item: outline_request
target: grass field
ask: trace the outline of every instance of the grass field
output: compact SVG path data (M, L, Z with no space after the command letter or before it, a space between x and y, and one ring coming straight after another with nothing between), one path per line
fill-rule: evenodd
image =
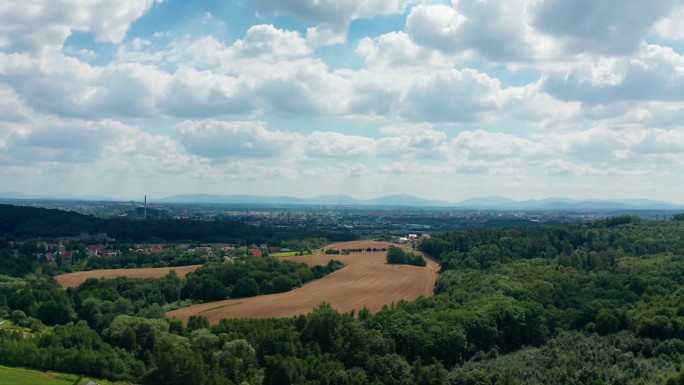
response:
M44 372L21 368L13 368L0 365L0 385L73 385L79 376L72 374L68 374L52 372ZM100 380L96 380L98 384L105 385L133 385L129 383L104 381ZM84 377L79 381L79 385L87 382L89 378Z
M288 252L278 252L269 254L270 256L278 258L284 257L288 257L297 255L298 252L296 251L292 251Z
M72 385L77 380L78 376L69 374L47 372L42 372L25 369L4 367L5 366L0 366L0 385Z
M201 265L192 265L188 266L169 267L157 268L146 268L124 269L112 269L85 271L59 275L54 278L65 288L78 286L89 278L113 278L123 276L134 278L158 278L162 277L172 270L175 270L180 277L185 277L188 273L197 270Z
M328 255L324 254L284 257L289 260L305 263L311 266L326 264L331 258L345 262L345 267L326 276L289 292L276 294L206 303L179 309L166 314L170 317L176 317L186 322L191 315L200 314L208 318L211 323L216 323L223 318L253 318L286 317L307 313L323 301L328 302L339 311L344 312L365 307L374 312L380 310L383 306L402 300L412 300L422 295L432 296L439 267L434 261L428 259L426 268L406 265L391 265L386 263L386 252L364 252L347 255ZM371 247L386 248L393 244L382 242L354 242L330 245L325 248L350 249Z

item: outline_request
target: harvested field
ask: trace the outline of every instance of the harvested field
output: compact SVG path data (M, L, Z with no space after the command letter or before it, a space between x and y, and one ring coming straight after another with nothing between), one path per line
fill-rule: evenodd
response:
M432 295L435 282L439 268L437 264L430 259L426 268L406 265L386 265L386 252L365 252L346 255L311 255L288 257L282 259L305 263L311 266L325 264L331 259L337 259L347 264L344 268L300 288L284 293L206 303L183 308L167 313L168 317L176 317L186 322L190 316L199 314L208 318L211 323L215 323L224 318L254 318L289 317L310 312L313 308L325 300L339 311L347 312L353 309L359 310L365 306L373 312L380 310L384 305L403 300L412 300L422 295ZM347 243L331 245L325 248L362 248L356 244ZM387 247L391 244L383 242L381 246L364 246L380 248Z
M188 273L197 270L201 265L191 265L187 266L170 267L156 268L115 269L96 270L71 273L56 276L55 278L63 288L72 287L76 287L90 278L114 278L122 276L133 278L158 278L168 274L171 270L175 270L180 277L185 277Z
M358 241L340 242L328 245L323 249L331 249L338 250L351 249L349 250L358 249L365 249L369 248L374 249L386 249L391 246L403 246L398 244L387 242L382 241L366 240L360 240Z

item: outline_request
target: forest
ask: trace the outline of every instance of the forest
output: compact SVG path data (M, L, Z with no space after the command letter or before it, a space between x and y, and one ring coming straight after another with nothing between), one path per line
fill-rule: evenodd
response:
M140 384L338 384L342 385L421 384L485 385L506 384L684 384L684 219L681 215L667 221L642 221L630 215L576 224L467 230L431 235L419 247L442 266L433 296L393 304L372 315L367 309L342 314L324 302L305 315L287 319L225 319L212 326L200 313L186 323L163 317L166 310L182 301L200 300L203 294L214 292L200 286L222 287L226 296L262 294L324 273L267 261L237 274L224 264L209 264L183 281L173 274L157 279L90 280L75 288L64 290L49 276L33 273L18 277L0 276L0 317L9 321L0 327L0 364L73 373ZM340 266L326 266L331 271Z
M53 237L77 236L83 233L104 233L120 242L132 243L143 242L223 242L247 244L263 242L277 244L285 241L312 238L325 238L331 241L348 241L357 238L350 232L326 232L313 229L276 229L253 226L239 222L226 220L202 221L186 220L131 221L123 219L106 219L59 210L17 206L0 204L0 232L6 240L36 237Z

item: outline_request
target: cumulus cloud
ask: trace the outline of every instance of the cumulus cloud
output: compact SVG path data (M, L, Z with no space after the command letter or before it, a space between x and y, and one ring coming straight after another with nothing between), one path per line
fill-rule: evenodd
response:
M125 36L132 22L138 19L150 9L154 3L161 3L163 0L98 0L85 2L65 0L26 0L17 2L4 2L0 4L0 15L3 15L3 21L0 25L0 47L8 50L33 53L46 50L59 49L67 38L75 31L91 32L99 42L120 43Z
M593 168L585 165L576 164L568 161L560 160L552 160L545 163L544 167L549 175L560 176L583 176L598 175L602 173L598 170Z
M436 49L446 53L458 53L464 51L474 51L483 57L495 61L511 60L516 61L525 61L532 53L530 44L526 39L525 11L524 2L516 0L496 1L461 1L454 2L453 6L438 4L419 5L411 9L406 22L406 28L413 41L423 46Z
M268 109L284 115L317 115L328 114L332 115L343 113L347 106L349 83L336 73L331 73L323 62L315 60L302 60L294 62L282 62L270 73L263 74L260 83L256 88L260 98Z
M337 179L338 181L351 178L361 178L368 172L368 168L362 163L357 162L353 163L341 162L334 165L323 167L314 167L305 169L302 173L302 175L308 178L314 178L318 180L333 180Z
M419 77L411 86L404 96L399 114L403 117L411 120L437 122L467 122L478 121L485 118L484 113L498 109L498 93L500 89L499 81L469 68L461 71L455 70L444 72L437 72Z
M563 101L557 99L545 92L539 81L535 83L521 87L510 87L502 90L503 95L502 100L502 112L507 116L513 119L526 122L529 125L536 128L552 128L557 129L565 127L576 127L582 123L586 117L586 111L583 111L582 103L578 101Z
M101 67L94 67L77 59L56 54L32 58L24 55L0 53L0 81L10 87L32 108L40 112L73 117L89 117L94 118L118 116L138 117L150 115L154 109L156 98L168 81L169 75L155 67L137 64L114 64Z
M359 42L356 48L356 52L364 57L365 64L372 66L395 67L402 67L428 65L446 67L452 65L447 59L442 57L435 51L427 49L418 45L411 40L408 34L401 31L384 34L374 38L366 37Z
M345 135L337 132L320 132L318 131L311 134L306 137L306 155L316 158L323 157L344 158L371 155L377 151L377 143L373 138L358 136Z
M677 40L684 39L684 4L680 4L674 11L654 25L654 31L660 36L665 38Z
M669 14L678 2L677 0L658 0L650 1L646 7L642 0L628 0L622 1L618 4L610 0L543 0L532 3L528 10L532 25L537 31L551 36L568 51L574 53L596 53L602 55L620 55L633 52L638 49L643 38L648 34L655 23Z
M403 189L401 182L386 180L385 174L408 176L422 185L454 191L506 186L543 186L549 174L568 182L637 179L646 185L650 178L681 174L684 163L684 106L684 58L672 40L684 36L680 27L684 9L678 0L657 0L645 7L637 1L502 0L441 2L410 0L377 1L365 0L257 0L256 5L264 23L245 27L243 35L228 41L216 28L213 35L195 19L186 29L128 36L130 25L152 9L157 0L108 1L32 0L0 5L0 144L1 180L40 180L94 183L100 175L115 176L141 191L149 182L172 174L185 182L220 184L225 180L246 182L252 191L283 186L321 187L309 180L321 177L329 190L373 186L375 192ZM354 42L346 46L320 47L345 41L354 20L405 14L404 30L386 30L400 19L392 16L370 31L354 31ZM96 42L81 45L64 42L76 31L91 34ZM198 13L214 24L225 15L205 13ZM279 180L262 186L263 176ZM303 24L287 30L293 20Z
M532 158L537 157L545 153L545 149L540 144L509 134L479 130L474 131L466 131L462 132L455 138L454 143L455 151L461 151L466 153L468 159L475 160L500 160L509 159Z
M257 56L280 57L289 57L304 56L310 53L311 49L298 32L278 29L270 25L256 25L249 28L246 33L244 39L236 41L233 46L240 56L252 57Z
M299 134L267 130L262 122L229 122L209 120L203 121L185 121L176 125L174 129L181 134L181 142L189 152L207 158L219 160L229 158L250 157L259 158L274 157L289 151L292 146L302 139Z
M380 15L394 14L402 10L408 1L396 0L379 1L369 0L294 0L290 1L270 0L256 0L257 6L276 14L289 15L305 23L309 26L307 37L312 44L323 45L341 43L345 41L349 25L354 19L370 18Z
M201 71L188 67L182 67L175 72L165 88L163 94L159 96L158 107L164 114L172 116L195 117L218 116L236 114L250 114L256 107L253 92L250 85L244 80L224 75L217 74L211 71Z
M674 154L678 156L684 156L684 127L678 127L675 129L670 130L654 129L644 132L643 132L638 142L633 145L632 150L638 153L649 154L656 154L660 155L665 154Z
M72 119L61 119L53 117L42 117L22 124L6 125L0 126L9 131L6 148L1 151L5 164L32 164L46 162L57 163L71 163L96 164L122 157L127 159L146 154L157 158L162 152L177 153L178 149L169 138L150 135L135 127L112 120L103 120L91 121Z
M617 127L612 128L604 125L600 125L586 130L551 133L539 138L539 142L555 154L577 162L588 163L633 164L641 162L652 165L675 164L679 163L678 159L684 151L684 134L680 126L669 130L663 129L649 129L637 126Z
M294 58L307 56L313 51L299 32L277 28L270 24L260 24L249 27L243 38L227 44L212 35L207 35L198 37L187 35L172 40L165 45L159 46L148 40L136 38L127 43L122 44L118 47L116 57L118 62L143 62L158 63L166 65L207 66L224 72L235 71L243 71L248 69L256 62L272 63L285 58Z
M672 48L655 45L644 46L636 57L606 58L580 65L568 72L551 72L546 75L543 82L543 89L556 98L567 101L578 101L589 104L606 104L626 100L684 100L684 57L677 53Z

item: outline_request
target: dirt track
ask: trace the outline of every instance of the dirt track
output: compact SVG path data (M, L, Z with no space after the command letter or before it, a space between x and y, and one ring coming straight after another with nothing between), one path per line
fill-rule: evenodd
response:
M166 313L170 317L176 317L186 322L191 315L198 314L207 317L211 323L216 323L223 318L254 318L287 317L310 312L312 308L324 301L328 302L341 312L347 312L353 309L358 310L365 306L373 312L380 310L384 305L404 299L412 300L422 295L432 295L439 266L429 259L427 267L419 267L404 265L388 265L385 260L386 252L372 252L346 255L320 255L288 257L283 259L306 263L310 265L325 264L332 258L340 260L346 264L344 268L329 275L290 292L239 299L227 300L191 306ZM362 248L361 242L347 242L328 246L324 249ZM369 243L364 241L364 247L385 248L392 244L384 242Z
M89 278L114 278L124 276L134 278L158 278L168 274L169 271L174 270L180 277L184 277L190 272L194 271L203 265L191 265L189 266L170 267L158 268L115 269L98 270L70 273L56 276L55 278L60 284L64 288L77 286L84 282Z

